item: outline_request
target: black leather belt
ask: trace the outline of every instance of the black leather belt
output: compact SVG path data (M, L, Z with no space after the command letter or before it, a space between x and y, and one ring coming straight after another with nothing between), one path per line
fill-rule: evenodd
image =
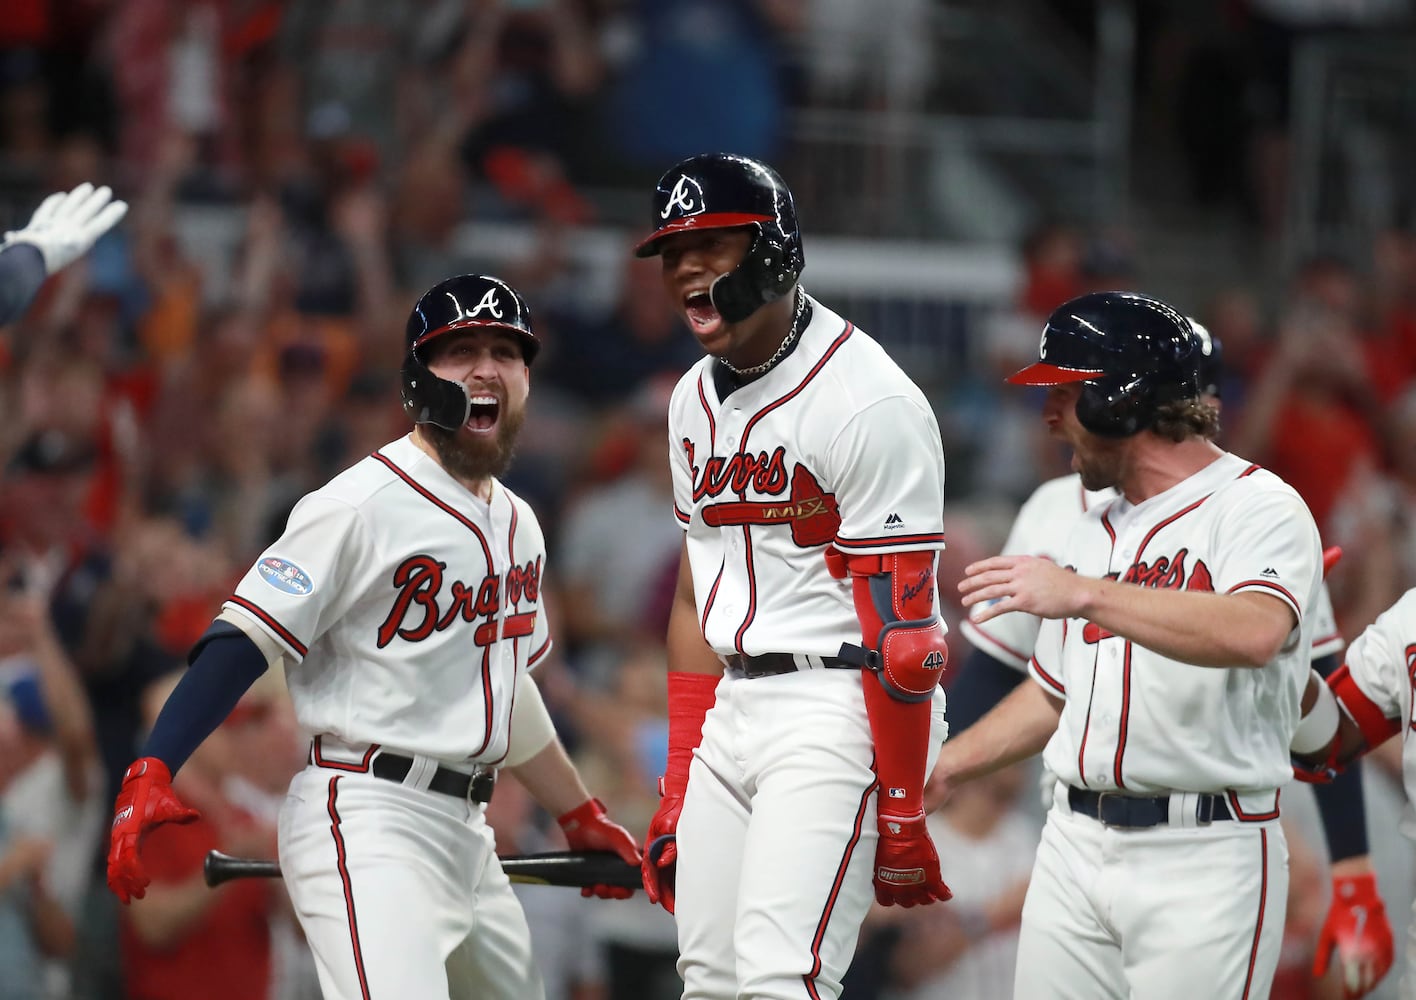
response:
M745 678L754 678L795 672L799 669L792 653L767 653L750 656L735 653L726 656L727 667L740 671ZM855 667L856 665L836 657L819 657L824 667L831 668L840 668Z
M1146 797L1125 795L1113 792L1096 792L1068 786L1068 802L1073 812L1095 819L1107 826L1132 829L1150 828L1169 824L1170 795ZM1232 816L1224 796L1218 794L1202 793L1197 795L1196 818L1200 823L1232 820Z
M439 765L427 786L427 790L482 804L490 802L496 778L495 771L483 770L468 774ZM370 768L372 774L378 778L401 783L406 777L414 763L412 758L384 752L375 757Z

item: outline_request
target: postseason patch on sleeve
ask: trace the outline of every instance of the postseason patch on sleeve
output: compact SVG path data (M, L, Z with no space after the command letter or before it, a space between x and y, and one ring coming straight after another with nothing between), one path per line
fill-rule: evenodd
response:
M308 574L294 563L275 557L265 557L257 565L258 572L263 580L273 588L284 593L300 597L307 596L314 590L314 583Z

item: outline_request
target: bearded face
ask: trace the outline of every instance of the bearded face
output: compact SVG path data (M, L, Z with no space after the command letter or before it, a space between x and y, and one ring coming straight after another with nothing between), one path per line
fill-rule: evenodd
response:
M510 466L525 416L529 382L521 344L515 336L497 328L453 332L436 342L426 363L434 375L464 385L471 401L469 416L462 426L453 431L430 423L420 424L420 432L430 445L440 463L452 477L467 482L502 476Z
M523 402L513 410L509 405L503 404L489 435L470 432L467 426L451 431L433 424L421 425L422 432L434 449L440 463L449 474L460 480L476 480L503 476L510 466L525 417L525 406Z

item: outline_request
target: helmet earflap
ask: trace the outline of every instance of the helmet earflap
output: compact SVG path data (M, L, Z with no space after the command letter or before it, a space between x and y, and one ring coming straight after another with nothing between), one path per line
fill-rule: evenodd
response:
M717 277L710 288L710 296L716 309L726 322L735 323L745 319L762 306L782 298L794 287L800 277L800 269L793 256L791 243L799 237L755 223L755 235L741 263L732 271Z
M1084 382L1076 406L1077 421L1088 431L1101 437L1125 438L1147 429L1154 424L1157 404L1153 384L1141 376L1112 376Z

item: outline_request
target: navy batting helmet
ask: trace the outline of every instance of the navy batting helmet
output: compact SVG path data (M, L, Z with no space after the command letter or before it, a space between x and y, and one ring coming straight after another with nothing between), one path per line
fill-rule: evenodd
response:
M1187 317L1195 334L1200 341L1201 355L1199 363L1199 378L1201 394L1217 398L1221 397L1221 385L1223 377L1223 360L1221 342L1193 317Z
M425 346L437 337L455 330L486 328L506 330L516 334L522 346L524 361L530 366L540 346L532 328L529 308L520 294L502 279L478 274L463 274L445 280L424 293L412 309L406 328L406 354L401 373L403 407L415 423L431 423L453 431L461 427L469 417L471 402L466 387L460 382L439 378L427 368Z
M1133 435L1154 425L1157 407L1168 402L1199 397L1202 344L1187 317L1163 301L1137 292L1098 292L1077 297L1057 308L1046 321L1040 345L1040 360L1009 377L1009 382L1031 385L1055 385L1073 382L1085 383L1075 408L1082 427L1097 435L1116 438Z
M741 155L718 153L691 157L670 168L659 180L653 199L653 232L636 246L635 255L645 257L660 253L660 240L676 233L703 229L751 227L756 231L753 241L739 266L716 279L709 293L716 309L727 322L740 322L765 304L783 298L796 283L804 266L804 256L792 194L781 177L768 165Z

